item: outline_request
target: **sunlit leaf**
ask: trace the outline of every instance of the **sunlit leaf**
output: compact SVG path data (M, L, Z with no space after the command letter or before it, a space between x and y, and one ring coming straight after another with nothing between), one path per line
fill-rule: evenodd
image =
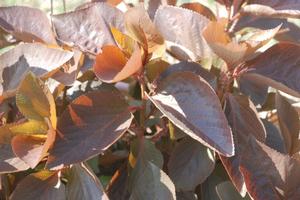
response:
M281 25L269 30L262 30L257 32L245 41L241 42L238 42L231 39L226 31L225 31L228 21L224 19L215 22L213 21L208 24L203 33L203 35L209 45L216 54L226 62L229 68L233 68L234 67L245 59L248 59L254 52L265 44L273 38L280 29Z
M59 178L57 172L43 171L43 170L36 173L31 174L26 177L18 184L16 188L13 192L10 197L11 200L17 200L21 199L26 200L54 200L52 199L59 200L65 200L66 198L65 189L65 185L61 183Z
M192 3L185 3L180 6L187 9L189 9L200 14L204 16L212 21L216 21L216 17L215 16L211 10L205 6L199 3L196 2Z
M157 94L151 97L150 98L157 108L175 124L178 127L191 137L212 149L226 156L230 156L234 155L234 146L231 132L217 96L214 91L204 79L197 75L190 72L178 72L172 74L165 79L159 86Z
M20 82L24 78L28 71L32 72L38 76L42 76L47 74L55 70L69 60L70 60L74 53L67 51L63 50L59 48L50 47L38 43L28 44L26 43L17 45L16 47L1 55L0 56L0 70L1 76L0 83L1 81L0 90L0 94L5 97L8 96L12 96L12 93L15 92Z
M30 135L35 134L46 134L48 129L47 123L43 122L45 121L30 120L29 121L19 124L13 125L9 127L10 131L14 133L15 134L26 134Z
M66 185L67 200L108 200L108 198L104 192L104 190L99 180L98 179L85 165L81 164L76 164L71 167L67 172L66 171L67 175L66 177L68 181Z
M300 182L299 178L300 174L300 161L294 159L287 155L282 154L270 148L262 143L251 137L248 142L243 152L243 159L241 159L241 164L240 169L243 174L247 188L248 192L252 198L260 200L261 199L297 199L300 194Z
M104 3L93 3L85 8L73 11L68 13L56 15L52 16L53 23L59 40L70 46L75 46L79 47L82 51L91 52L89 53L97 54L101 52L101 49L104 45L115 44L115 43L110 31L110 26L115 27L120 30L124 30L123 13L116 8Z
M210 175L214 168L215 161L215 157L213 152L195 140L191 139L190 137L186 137L181 140L175 147L171 155L168 163L168 167L169 175L171 179L174 183L177 191L193 191L196 187L198 185L204 182L206 178Z
M220 158L228 174L236 188L243 197L246 193L244 179L239 169L240 162L241 156L241 152L243 151L244 145L247 141L251 134L261 141L265 141L266 136L266 132L262 122L259 118L255 107L251 101L245 96L241 95L229 95L227 99L226 112L228 121L232 129L234 135L236 147L236 153L235 157L227 158L221 155Z
M51 93L41 80L36 77L33 73L29 72L26 76L22 81L18 89L16 96L16 103L20 111L26 118L40 121L44 121L44 118L48 117L49 119L51 116L51 111L50 104L48 98L47 93ZM53 98L52 96L52 101L54 102ZM51 109L55 111L55 108ZM52 114L56 115L56 113ZM51 105L54 106L56 105Z
M104 151L117 140L120 138L130 125L133 117L129 111L128 106L122 94L114 88L109 89L104 89L88 93L79 97L72 102L63 113L59 121L58 120L57 131L60 133L57 137L48 159L48 167L51 168L60 165L66 165L80 162L85 160Z
M160 6L156 13L155 17L154 22L158 30L166 40L182 46L186 48L194 54L194 61L198 60L205 57L209 57L211 55L211 51L202 35L202 31L209 22L207 18L195 12L185 9L176 7L168 6Z
M12 172L23 171L29 168L29 165L28 165L14 154L12 149L11 146L11 141L13 137L13 133L9 130L9 128L5 126L1 126L0 129L0 173L7 173Z
M284 139L286 151L291 155L300 151L300 142L299 138L300 128L300 123L299 116L297 112L288 101L288 100L279 93L277 93L276 96L276 105L279 123L282 135Z
M142 44L144 48L148 50L148 53L151 53L155 51L159 46L164 44L164 40L160 34L156 29L155 25L154 24L151 20L146 10L141 6L137 6L137 7L130 8L125 14L125 23L127 31L130 35L132 37L138 41Z
M292 95L300 97L300 84L299 84L300 72L299 64L300 60L300 46L296 44L288 43L280 43L273 46L263 53L256 58L246 63L246 67L248 67L250 71L246 74L249 78L251 75L252 80L259 82L263 82L268 85Z
M284 1L274 0L253 0L249 1L249 5L244 6L241 10L241 13L244 14L260 16L264 16L278 18L299 18L300 14L300 3L296 0L288 0Z
M49 19L45 13L38 9L22 6L14 6L10 7L0 7L0 27L11 34L15 37L25 42L41 42L51 44L56 44L56 42Z
M131 58L127 58L125 53L122 50L115 46L104 46L102 49L102 53L98 54L96 58L96 61L94 65L94 71L97 77L101 80L105 82L111 83L120 81L127 78L135 73L139 71L142 66L142 53L140 47L136 44L134 51L130 57Z

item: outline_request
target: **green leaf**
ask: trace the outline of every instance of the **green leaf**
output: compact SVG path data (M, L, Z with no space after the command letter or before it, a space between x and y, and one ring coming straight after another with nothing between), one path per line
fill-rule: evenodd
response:
M181 140L175 147L169 159L168 166L169 175L176 187L176 191L193 191L196 187L198 185L204 182L207 177L211 174L214 168L215 162L215 157L214 152L210 150L195 140L191 139L190 137L186 137Z
M149 200L154 200L163 199L176 200L175 187L168 175L166 174L154 164L142 158L138 159L137 163L132 173L131 177L133 184L132 184L130 200L134 200L138 199Z
M47 118L51 118L53 123L56 124L56 113L54 101L53 97L51 93L41 80L36 77L32 72L29 72L21 83L16 95L16 103L20 111L26 118L35 120L39 121L43 121Z
M135 166L138 156L141 150L139 150L139 142L143 142L143 154L142 154L144 159L151 162L160 168L164 167L163 166L163 156L160 151L156 148L154 143L147 139L145 139L142 141L138 140L140 139L136 139L131 143L130 148L131 146L131 151L129 157L129 163L132 168Z
M97 177L84 165L82 164L76 164L71 167L67 172L67 179L68 181L66 185L67 198L65 199L70 200L101 200L108 199L108 198L104 192L103 188Z

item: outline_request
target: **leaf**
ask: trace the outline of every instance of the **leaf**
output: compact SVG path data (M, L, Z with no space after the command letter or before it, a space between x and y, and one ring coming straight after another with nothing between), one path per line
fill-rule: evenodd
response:
M156 58L156 59L151 60L144 66L147 77L148 78L150 82L152 82L156 79L157 79L160 74L168 68L170 64L164 60L160 58Z
M62 115L58 122L57 129L60 133L61 137L57 137L48 159L47 167L51 168L60 165L67 165L80 162L88 159L104 151L122 136L129 127L133 118L129 111L128 106L122 94L117 90L113 88L111 89L103 89L82 95L69 104L69 105Z
M181 62L174 64L170 66L162 73L161 74L159 78L159 81L164 81L162 80L171 74L177 72L182 72L187 71L192 72L200 76L208 82L212 88L216 90L217 88L217 79L214 74L210 73L209 71L205 69L199 64L195 62L181 61Z
M285 146L286 149L289 154L292 155L300 151L300 142L299 138L300 128L300 123L299 116L295 108L289 103L287 99L277 92L275 99L279 124L283 138L284 138Z
M131 149L128 160L129 160L129 163L132 168L136 165L137 159L140 152L139 146L139 142L143 142L143 158L146 160L151 162L157 166L157 167L162 168L163 166L163 156L162 154L149 139L145 139L142 141L136 139L132 141L131 146L130 144Z
M46 133L45 135L39 135L35 134L31 135L18 134L12 139L11 144L13 151L16 155L31 167L32 169L36 167L39 163L48 153L48 151L53 144L55 140L56 134L56 132L51 125L52 124L48 124L49 128Z
M110 182L106 188L106 192L110 200L128 200L130 196L130 195L127 189L128 187L128 183L127 185L128 178L127 163L125 163L115 172L110 181Z
M247 76L249 74L244 74L239 77L238 78L238 86L241 92L246 95L249 96L252 102L257 105L263 105L267 99L268 93L268 86L263 82L258 82L252 79L251 77Z
M29 167L28 165L14 154L12 149L11 146L11 141L13 137L13 133L11 132L7 126L1 126L0 129L0 174L27 170Z
M131 193L130 199L134 200L135 199L151 200L156 199L166 199L175 200L176 198L175 189L174 185L168 176L164 172L151 162L140 158L138 161L134 169L133 174L133 187Z
M229 68L233 68L241 62L246 59L253 55L255 51L271 40L276 34L280 30L281 25L278 26L272 29L266 30L262 30L257 32L245 41L239 42L235 41L231 39L226 31L227 20L222 19L218 21L213 21L209 23L203 32L203 35L206 40L208 44L215 53L226 62Z
M26 200L54 200L52 199L59 200L64 200L66 199L65 190L65 186L60 181L57 172L52 172L44 170L31 174L26 177L18 184L16 188L13 192L10 197L11 200L17 200L21 199Z
M215 162L215 157L214 153L204 146L198 142L194 140L189 137L185 137L176 145L169 159L168 166L169 175L171 179L175 185L177 191L195 191L196 186L204 182L207 177L211 174L214 168Z
M243 151L244 145L247 141L251 135L264 142L266 137L266 132L262 122L259 118L255 107L251 101L245 96L241 95L228 95L227 99L226 110L227 118L232 130L235 139L236 149L236 153L235 157L227 158L221 155L220 158L229 176L236 188L242 196L245 196L246 194L244 179L239 169L240 162L241 156L241 152Z
M260 55L254 59L246 63L246 67L250 70L247 75L249 79L250 75L252 80L258 82L263 82L268 85L275 88L294 96L300 97L300 85L297 80L300 78L300 68L298 64L300 59L299 57L300 53L300 46L296 44L282 42L275 45L270 48Z
M73 47L74 46L79 47L80 51L88 52L93 54L97 54L101 52L101 48L105 45L111 45L115 43L110 31L110 26L115 27L120 30L124 30L124 18L123 13L116 8L104 3L93 3L85 8L73 11L68 13L57 15L52 16L53 23L59 40L68 45Z
M39 9L22 6L14 6L10 7L0 7L0 27L17 38L25 42L41 42L49 44L57 44L48 18L46 14Z
M66 177L68 181L66 185L67 200L103 200L108 199L107 195L105 194L102 186L98 179L85 165L81 164L74 164L67 172L67 177Z
M56 114L54 100L50 92L43 82L39 79L30 71L23 80L20 85L17 92L16 97L16 102L17 106L20 111L26 118L35 120L40 121L44 121L44 118L50 118L53 114L56 118ZM50 101L53 103L50 105Z
M137 6L128 9L124 16L125 18L125 23L127 31L132 38L133 38L141 44L145 48L143 49L147 49L148 53L152 53L158 48L162 45L164 44L164 39L156 29L155 25L154 24L151 20L147 12L144 8L143 6Z
M300 162L294 159L287 155L283 155L251 137L248 141L248 143L245 147L243 154L243 159L241 159L241 164L240 169L244 176L248 192L252 198L260 200L261 199L297 199L300 194L300 182L299 178L300 174Z
M96 61L93 67L96 75L99 79L103 81L108 83L112 83L120 81L127 78L140 70L142 66L142 53L140 47L136 45L133 53L130 58L126 58L126 54L119 48L114 46L104 46L102 49L102 53L98 54L96 58Z
M214 91L204 79L190 72L178 72L170 75L160 84L156 95L150 97L150 99L163 114L168 117L171 122L194 139L225 156L230 156L234 155L234 146L231 132L217 96Z
M189 50L193 55L194 61L211 56L211 51L205 40L202 36L202 32L203 30L209 22L207 18L195 12L185 9L177 7L167 6L160 6L156 13L154 21L155 25L157 29L166 40L182 46Z
M41 160L43 152L43 143L45 142L45 138L36 136L20 135L18 135L13 138L11 142L12 148L14 153L21 159L31 167L32 169L36 167L40 160Z
M261 1L253 0L250 5L243 6L241 10L241 14L248 15L262 16L266 17L281 18L299 18L300 16L300 10L299 12L300 7L300 3L296 0L289 0L284 2L284 3L277 0L266 1L266 0Z
M117 29L113 27L111 27L111 32L119 48L122 49L122 50L126 56L126 57L130 57L134 51L136 45L136 41L129 36L123 33Z
M180 6L187 9L188 9L200 14L201 15L205 16L208 19L212 21L216 21L216 17L215 16L211 10L205 6L199 3L194 2L192 3L185 3Z
M218 195L221 200L239 200L248 199L250 200L250 198L246 197L247 198L242 198L234 186L230 181L226 181L221 183L220 183L216 186L216 190Z
M21 134L25 135L26 134L30 135L37 134L46 134L48 129L48 128L47 124L43 121L29 120L29 121L19 124L9 126L10 131L15 134Z
M0 74L2 75L0 79L1 84L0 87L0 95L6 97L13 96L12 94L15 92L20 82L24 78L28 71L32 72L37 76L42 76L46 75L55 70L69 60L70 60L74 53L58 48L54 48L44 45L37 43L28 44L24 43L16 46L16 47L1 55L0 56Z
M281 153L286 154L287 154L287 149L286 151L285 143L283 137L280 132L274 124L264 119L262 119L262 121L266 130L267 135L266 139L265 144L270 147Z

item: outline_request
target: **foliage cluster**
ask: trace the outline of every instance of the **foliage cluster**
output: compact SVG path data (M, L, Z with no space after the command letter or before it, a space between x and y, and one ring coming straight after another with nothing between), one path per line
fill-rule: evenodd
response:
M240 199L270 200L279 199L295 200L300 198L300 132L299 111L300 85L300 32L295 19L300 18L300 2L296 0L221 0L179 4L176 0L162 1L149 1L142 4L132 5L119 0L109 0L105 2L92 2L83 4L71 12L49 16L39 9L20 6L0 7L0 47L6 50L0 56L0 109L1 113L0 142L0 198L15 200L85 200L114 199L118 200L189 199L219 200ZM108 185L103 187L97 175L108 169L112 176Z

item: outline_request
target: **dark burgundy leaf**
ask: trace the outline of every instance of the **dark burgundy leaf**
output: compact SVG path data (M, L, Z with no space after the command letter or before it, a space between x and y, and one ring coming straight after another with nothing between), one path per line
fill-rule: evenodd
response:
M197 75L191 72L179 72L171 74L159 86L157 94L149 98L164 115L165 115L178 127L191 137L225 156L230 156L234 155L234 146L231 132L217 96L214 91L204 79Z
M288 43L278 43L267 50L256 58L246 63L246 67L249 67L248 78L251 76L252 80L262 83L264 83L275 88L295 96L300 96L300 82L298 81L300 78L300 46L296 44Z
M129 111L128 106L122 94L114 88L103 89L101 90L88 93L85 95L80 96L71 103L63 113L57 125L57 130L59 133L54 144L53 148L50 152L47 165L50 168L60 165L67 165L80 162L86 160L91 157L104 151L118 139L120 138L130 125L133 117Z
M66 200L65 187L65 185L61 183L57 172L52 172L44 170L43 170L36 173L31 174L26 177L19 183L14 191L10 197L11 200L34 200Z

